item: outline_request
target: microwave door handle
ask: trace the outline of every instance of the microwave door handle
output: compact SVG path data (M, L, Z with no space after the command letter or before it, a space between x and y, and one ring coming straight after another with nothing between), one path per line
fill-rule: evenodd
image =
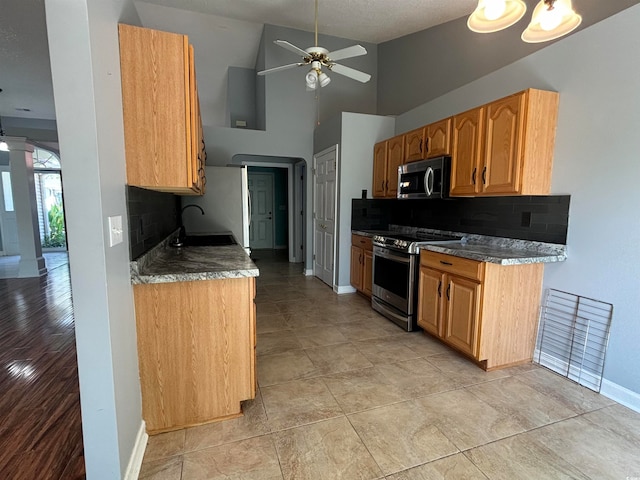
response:
M427 196L431 196L433 194L434 180L434 172L432 167L428 167L425 173L424 181L425 187L425 192Z

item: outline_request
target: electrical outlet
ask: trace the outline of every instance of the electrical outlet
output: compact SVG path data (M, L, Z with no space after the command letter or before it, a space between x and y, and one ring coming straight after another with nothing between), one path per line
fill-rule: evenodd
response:
M119 216L108 217L109 238L110 248L120 243L122 243L123 239L122 216L118 215Z

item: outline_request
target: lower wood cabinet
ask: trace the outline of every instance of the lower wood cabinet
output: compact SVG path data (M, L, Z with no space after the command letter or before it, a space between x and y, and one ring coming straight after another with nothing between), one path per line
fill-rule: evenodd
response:
M141 383L143 415L148 433L154 434L241 415L241 401L255 397L256 387L255 349L256 343L255 310L255 278L236 278L183 282L134 285L139 365Z
M419 284L418 325L426 332L439 338L452 347L477 361L484 368L489 370L529 362L533 356L542 286L543 264L512 265L508 266L476 261L429 251L422 251Z
M370 297L372 293L372 265L373 261L372 248L372 243L371 238L359 235L352 234L351 261L351 274L350 278L352 286L365 295Z

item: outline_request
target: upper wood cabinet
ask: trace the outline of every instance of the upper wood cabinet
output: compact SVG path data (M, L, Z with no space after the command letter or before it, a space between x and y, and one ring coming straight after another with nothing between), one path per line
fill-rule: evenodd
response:
M121 24L119 28L125 146L127 170L127 183L133 186L182 194L202 194L204 190L204 169L205 155L195 73L193 48L188 44L188 36Z
M404 134L404 163L450 154L451 122L451 118L448 118L411 131Z
M398 167L404 163L404 134L379 143L375 144L374 149L373 182L373 187L372 192L374 198L395 198L397 195L398 171Z
M421 127L417 129L404 134L404 163L420 160L425 158L425 133L426 127Z
M451 195L541 195L549 193L559 98L559 93L529 89L453 117Z

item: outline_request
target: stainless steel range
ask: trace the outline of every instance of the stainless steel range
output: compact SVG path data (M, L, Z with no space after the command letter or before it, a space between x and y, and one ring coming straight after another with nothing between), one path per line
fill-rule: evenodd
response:
M421 235L409 235L390 232L373 236L373 271L372 308L388 318L407 331L412 331L416 329L418 275L419 271L419 246L430 244L461 241L461 237L433 233Z

